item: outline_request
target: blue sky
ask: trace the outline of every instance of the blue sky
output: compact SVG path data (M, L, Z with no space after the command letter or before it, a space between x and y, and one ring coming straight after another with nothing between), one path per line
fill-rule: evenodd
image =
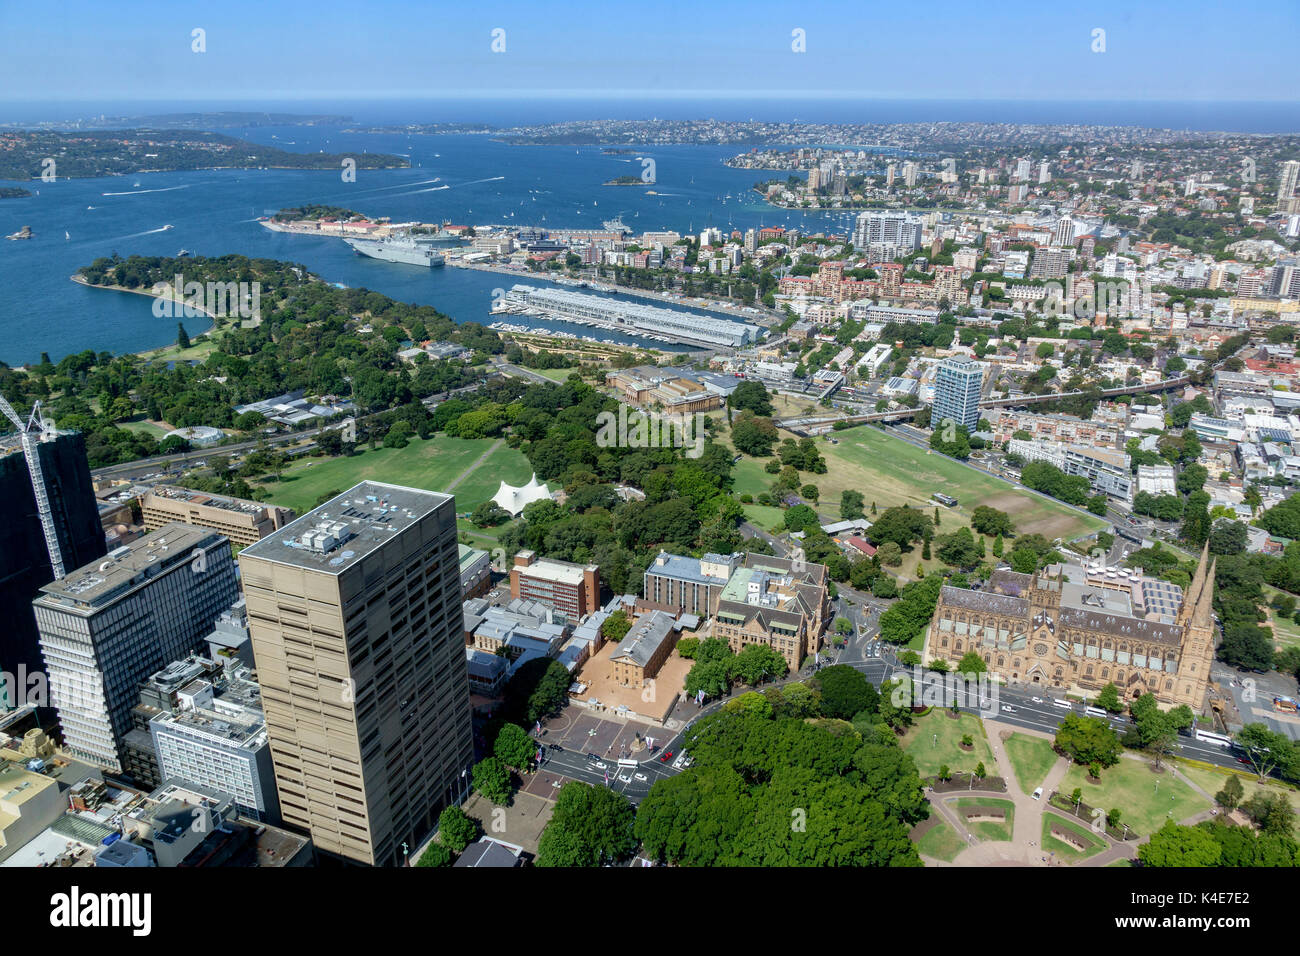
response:
M0 101L181 100L263 101L485 96L682 97L754 96L773 99L836 96L925 99L1294 100L1294 62L1300 39L1300 3L1290 0L1111 2L879 2L749 3L690 2L506 3L232 0L219 3L0 2ZM206 30L206 53L191 52L193 29ZM805 30L807 53L793 53L791 33ZM493 29L505 30L505 53L491 51ZM1105 52L1092 52L1094 29L1105 30Z

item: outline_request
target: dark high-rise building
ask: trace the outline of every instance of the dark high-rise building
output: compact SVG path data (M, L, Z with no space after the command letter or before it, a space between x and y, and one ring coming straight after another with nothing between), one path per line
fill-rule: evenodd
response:
M0 439L0 500L6 505L0 525L0 604L6 619L0 630L0 671L17 676L20 668L30 674L44 669L32 603L42 586L55 580L25 457L16 434ZM105 556L106 546L92 484L84 438L78 433L60 432L53 439L35 442L65 570L74 569ZM7 691L0 687L0 698Z

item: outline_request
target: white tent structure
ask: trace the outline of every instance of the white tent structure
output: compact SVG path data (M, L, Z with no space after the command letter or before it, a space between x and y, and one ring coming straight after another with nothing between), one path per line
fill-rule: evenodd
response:
M514 517L518 517L526 506L532 502L551 498L551 493L547 485L538 482L535 472L525 486L512 486L503 481L497 493L492 499L494 503Z

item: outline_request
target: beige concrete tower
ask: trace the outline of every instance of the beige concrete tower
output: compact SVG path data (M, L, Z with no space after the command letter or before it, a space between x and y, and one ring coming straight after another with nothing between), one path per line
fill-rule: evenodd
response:
M440 811L462 794L472 754L468 677L465 660L454 499L449 496L367 480L240 552L239 558L280 803L285 823L308 832L319 850L342 859L370 865L398 865L431 830Z

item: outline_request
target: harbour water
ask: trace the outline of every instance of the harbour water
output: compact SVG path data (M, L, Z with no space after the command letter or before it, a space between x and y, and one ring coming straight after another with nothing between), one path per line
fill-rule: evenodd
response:
M757 180L788 175L728 168L721 161L743 150L738 146L667 146L625 155L606 155L596 146L511 146L480 135L347 134L330 127L263 127L224 133L301 152L388 152L410 156L412 169L359 171L351 184L335 172L274 170L212 170L22 183L34 196L0 201L0 236L31 225L31 240L0 243L0 360L15 365L90 349L118 353L163 346L176 338L175 322L154 317L148 298L86 288L68 280L78 268L111 253L174 256L181 248L207 257L233 253L298 261L328 281L373 289L402 300L431 305L459 321L489 322L493 290L511 284L508 276L456 268L429 270L358 257L340 240L277 233L260 227L256 219L285 207L316 203L345 206L374 216L474 224L592 227L619 215L631 230L666 229L696 233L707 227L795 226L807 230L848 231L853 213L778 211L750 189ZM825 121L905 121L902 105L886 115L863 115L844 103L823 115L793 114ZM651 188L602 186L606 181L642 170L637 156L653 157L658 181ZM390 103L388 110L349 108L361 123L394 122L402 112ZM727 116L727 104L678 104L675 112L689 116ZM571 103L553 117L529 110L534 120L621 112L592 106L577 110ZM1020 121L1051 121L1045 108L1033 107ZM485 122L518 122L525 116L482 114ZM947 115L937 107L921 116L912 105L913 120ZM1227 128L1210 116L1200 118L1200 128ZM674 115L659 105L639 115ZM1089 121L1083 117L1060 117L1056 121ZM295 112L311 112L309 104L298 104ZM406 112L409 122L426 118ZM471 119L468 115L428 118ZM744 115L758 115L752 103Z
M340 240L274 232L258 225L257 218L291 206L320 202L401 220L599 228L602 221L619 214L632 230L667 229L697 233L708 226L745 228L769 224L847 229L852 215L790 212L769 207L749 188L766 174L726 167L721 161L740 150L735 147L681 146L654 149L659 182L651 189L600 186L629 167L632 157L604 155L598 147L514 147L474 135L401 136L365 134L344 136L330 129L262 128L231 133L261 142L296 141L295 149L325 149L333 152L374 151L410 154L413 169L358 171L355 184L334 173L279 170L233 170L174 172L25 184L34 196L0 202L0 234L30 223L35 237L0 247L0 359L13 365L90 349L118 353L166 345L176 338L175 322L155 317L146 298L81 287L67 277L96 258L113 254L173 256L182 248L206 257L232 253L297 261L330 282L373 289L401 300L431 305L459 321L489 322L493 290L508 284L509 276L455 268L430 270L358 257Z

